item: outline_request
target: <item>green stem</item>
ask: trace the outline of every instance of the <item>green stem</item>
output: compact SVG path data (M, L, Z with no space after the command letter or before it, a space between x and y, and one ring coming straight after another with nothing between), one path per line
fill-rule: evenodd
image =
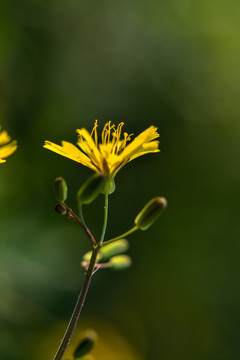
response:
M108 215L108 194L105 194L105 199L104 214L104 218L102 231L99 243L100 246L103 243L106 231Z
M116 241L117 240L121 239L129 235L137 230L138 230L137 226L135 226L126 232L116 237L102 243L101 246L104 246Z
M63 338L56 354L54 358L54 360L61 360L71 339L74 330L76 326L83 307L84 303L89 287L93 273L96 261L97 255L99 250L99 246L95 246L93 250L90 262L83 286L78 298L76 305L71 318L69 322L68 326Z
M63 338L56 354L53 360L61 360L70 342L73 333L76 326L84 304L86 297L94 271L97 257L101 244L104 240L107 225L108 213L108 195L105 195L105 200L104 215L103 226L101 235L99 243L97 244L84 222L82 215L82 211L80 207L80 212L81 220L69 207L68 210L74 219L75 218L83 228L87 234L93 244L93 250L91 258L82 289L80 293L74 310Z

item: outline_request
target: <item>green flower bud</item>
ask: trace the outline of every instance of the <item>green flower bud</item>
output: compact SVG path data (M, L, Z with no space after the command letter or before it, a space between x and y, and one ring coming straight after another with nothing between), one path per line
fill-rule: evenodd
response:
M59 203L55 206L55 210L58 214L62 215L66 215L67 211L66 206L65 208L64 204Z
M105 246L104 245L100 248L99 252L104 260L116 255L124 252L128 250L129 246L129 244L127 240L125 239L119 239L114 242L109 244Z
M92 349L95 343L97 338L97 334L94 330L90 329L89 329L85 331L81 341L80 342L73 355L75 360L76 359L81 358L89 353Z
M106 182L106 176L103 174L95 174L89 178L82 186L79 190L77 194L77 200L79 204L88 204L95 200L96 198L101 192Z
M62 177L59 177L55 179L54 186L56 200L60 202L64 202L67 198L67 194L68 190L66 182Z
M115 190L115 182L113 178L108 178L101 192L106 195L108 195L112 194Z
M144 230L148 229L163 212L167 206L167 202L165 198L163 197L156 197L149 201L139 213L136 217L135 220L135 225L136 225L138 229Z
M84 254L82 259L87 262L91 262L90 261L92 255L92 251L88 251L88 252ZM96 260L97 262L101 261L102 257L103 256L99 253L98 252Z
M131 265L131 258L129 256L125 255L119 255L112 257L109 261L109 263L112 269L117 270L123 270L127 268Z

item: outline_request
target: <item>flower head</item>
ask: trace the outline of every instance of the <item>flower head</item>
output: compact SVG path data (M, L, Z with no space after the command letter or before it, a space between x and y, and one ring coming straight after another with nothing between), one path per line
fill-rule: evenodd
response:
M0 129L0 163L2 163L6 162L5 158L9 157L10 155L16 151L17 147L17 141L15 140L11 141L11 137L8 135L7 131L1 131L1 126Z
M109 122L106 123L102 131L100 143L99 141L97 129L98 125L97 119L93 128L91 134L84 128L76 130L78 134L77 147L69 142L63 141L61 146L53 143L49 141L45 141L44 147L54 152L80 163L98 173L102 173L113 179L117 173L125 164L138 157L153 152L159 152L158 146L159 141L154 139L159 137L156 127L151 126L141 133L131 141L131 137L133 134L129 135L125 132L123 133L123 137L121 138L123 123L122 121L117 127Z

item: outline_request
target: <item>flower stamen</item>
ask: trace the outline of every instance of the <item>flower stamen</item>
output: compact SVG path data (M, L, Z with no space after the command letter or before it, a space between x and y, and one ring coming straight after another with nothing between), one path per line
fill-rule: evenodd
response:
M98 124L98 120L95 120L95 123L91 133L91 135L92 139L94 135L94 140L97 147L98 145L98 135L97 130Z
M114 154L117 154L118 152L118 151L120 144L121 131L124 124L122 121L118 126L116 131L112 134L113 138L112 151L110 151Z

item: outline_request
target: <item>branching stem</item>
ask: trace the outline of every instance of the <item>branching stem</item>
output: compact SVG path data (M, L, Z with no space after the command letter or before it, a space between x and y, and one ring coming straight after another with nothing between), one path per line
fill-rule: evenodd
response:
M108 195L105 195L105 200L104 215L103 226L101 235L100 240L98 244L87 227L84 222L66 205L69 216L74 218L82 227L88 236L91 241L93 248L92 254L89 265L86 275L84 283L80 293L72 315L65 333L57 352L53 360L61 360L70 342L73 333L76 326L84 304L88 291L91 281L93 275L96 270L95 267L97 257L101 244L104 240L107 225L108 213ZM82 214L80 212L81 216L82 218Z
M61 360L71 339L74 330L76 326L84 304L85 300L89 287L92 277L96 261L97 255L99 250L99 246L95 246L93 250L92 255L88 269L82 289L80 293L71 318L69 322L68 326L63 338L56 354L54 358L54 360Z

